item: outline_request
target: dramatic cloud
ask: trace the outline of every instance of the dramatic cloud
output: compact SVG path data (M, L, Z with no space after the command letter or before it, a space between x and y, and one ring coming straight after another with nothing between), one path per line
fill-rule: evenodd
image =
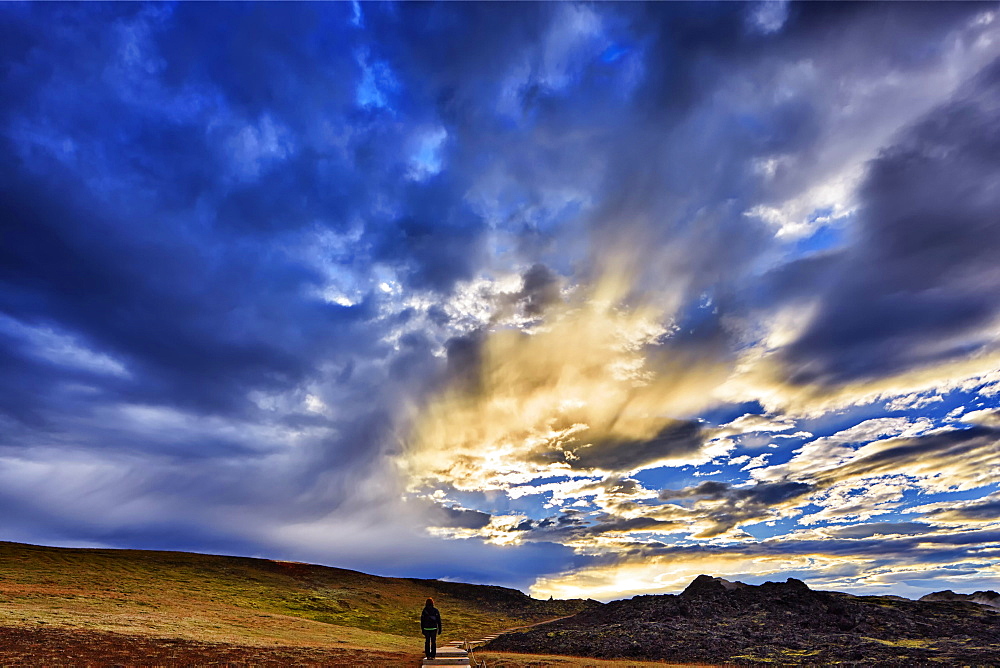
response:
M706 365L654 348L666 333L660 312L651 307L621 308L622 288L603 281L594 292L549 308L540 325L525 330L499 329L485 336L474 352L457 345L450 349L474 368L456 370L457 381L421 410L404 461L412 478L431 477L447 481L461 489L491 489L553 475L635 470L665 463L703 463L714 455L704 448L700 425L670 415L687 415L706 405L709 389L721 376Z
M822 296L819 310L801 336L786 349L786 357L799 371L790 374L792 382L838 383L859 378L879 377L958 358L995 352L1000 290L994 258L1000 250L997 212L1000 208L1000 136L1000 61L995 61L958 92L954 100L933 112L903 134L899 142L883 150L871 164L861 192L859 235L828 293Z
M617 596L676 589L701 572L738 578L799 577L814 586L912 594L936 588L999 587L996 506L1000 485L1000 272L1000 22L996 3L606 3L128 4L4 4L0 10L0 360L0 538L48 543L205 550L317 561L374 572L506 583L547 595Z

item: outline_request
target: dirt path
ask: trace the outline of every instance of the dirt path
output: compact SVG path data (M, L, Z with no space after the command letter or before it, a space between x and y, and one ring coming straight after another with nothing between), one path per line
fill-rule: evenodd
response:
M510 628L501 631L498 635L509 633L517 632L562 620L576 615L567 615L560 617L554 618L531 624Z

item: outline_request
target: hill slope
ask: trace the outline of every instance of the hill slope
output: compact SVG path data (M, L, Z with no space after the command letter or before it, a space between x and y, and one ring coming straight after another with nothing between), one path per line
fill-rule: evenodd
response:
M921 597L919 601L965 601L1000 608L1000 593L991 590L981 591L977 591L971 594L964 594L956 593L950 590L945 590L928 594Z
M641 596L608 604L526 632L502 636L487 646L488 651L543 652L608 658L615 657L683 662L828 664L855 661L865 665L912 665L928 662L955 664L996 665L1000 651L1000 612L988 607L965 602L919 602L893 597L860 597L834 592L812 591L799 580L751 586L702 575L695 579L681 595Z
M419 612L426 598L433 597L444 614L445 638L480 637L489 632L575 613L594 603L579 601L538 601L516 590L499 587L373 576L355 571L298 563L175 552L52 548L0 542L0 625L12 629L70 630L148 638L169 638L248 645L345 649L370 648L396 653L419 651Z

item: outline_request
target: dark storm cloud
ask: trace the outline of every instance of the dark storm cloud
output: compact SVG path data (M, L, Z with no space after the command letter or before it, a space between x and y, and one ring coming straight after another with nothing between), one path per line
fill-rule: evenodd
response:
M804 496L814 491L814 485L792 481L758 483L749 487L737 487L717 481L706 481L696 486L680 490L664 489L658 495L663 501L692 500L694 511L691 516L702 520L709 525L698 532L697 537L705 538L720 535L743 524L750 524L767 519L789 502L802 503Z
M118 391L134 399L174 401L195 409L230 410L241 403L245 389L289 386L309 373L306 356L319 350L314 332L346 323L349 311L303 300L300 293L318 282L315 272L263 247L209 231L192 247L193 226L169 212L175 205L191 203L189 197L176 197L193 180L211 185L210 168L216 161L193 127L177 128L168 116L135 110L113 78L101 82L98 74L115 60L114 44L98 41L94 46L77 48L73 61L82 71L80 85L66 87L51 70L48 51L33 52L7 71L37 70L36 96L48 104L32 115L31 98L6 95L6 114L53 126L52 130L78 145L78 152L106 153L103 176L116 193L111 198L87 182L94 174L13 148L10 133L4 142L5 155L23 155L5 162L3 178L9 189L2 201L4 226L0 308L15 317L37 323L54 323L115 356L136 372L135 380ZM293 349L287 336L292 322L313 349ZM86 101L102 105L99 117ZM150 196L144 187L154 188L158 195ZM176 136L156 138L176 129ZM205 171L188 174L204 165Z
M644 557L671 557L679 559L697 555L705 556L740 555L748 559L759 557L791 557L797 555L827 555L833 557L862 557L884 562L913 563L918 553L920 563L944 563L969 557L971 547L996 542L1000 537L1000 532L993 530L974 530L956 533L930 532L905 535L911 533L881 535L876 538L843 538L815 540L811 539L782 538L735 546L667 546L639 547L627 553L623 559L630 561ZM871 565L859 565L857 570L872 569Z
M456 280L471 278L483 259L482 237L484 230L482 220L454 197L466 187L460 180L444 182L447 177L435 177L430 184L412 188L413 193L404 198L406 213L390 223L391 230L383 232L374 247L373 260L391 263L404 269L403 275L413 287L447 291Z
M727 500L736 505L747 507L766 507L798 497L813 490L809 484L789 481L773 483L759 483L750 487L734 487L730 484L716 481L705 481L696 486L680 490L663 489L658 495L661 500L692 499L703 498L710 500Z
M664 242L684 245L684 276L691 281L692 298L708 287L723 295L738 288L733 283L772 240L772 233L743 215L752 205L789 196L822 174L815 157L831 140L824 127L836 119L844 103L834 90L788 88L788 93L778 93L785 68L794 63L808 63L818 68L822 75L850 87L851 78L877 80L881 71L916 73L941 56L941 47L926 41L928 33L943 34L983 8L971 4L955 5L940 13L932 6L874 4L839 6L801 2L790 7L787 22L777 34L766 37L747 28L748 15L756 9L752 4L672 5L649 3L622 10L648 51L641 88L635 93L635 113L627 130L618 135L619 144L607 153L613 162L601 189L605 196L591 218L605 233L601 240L611 245L624 234L633 234L655 249ZM795 165L778 171L768 183L752 168L752 160L792 155ZM715 98L742 84L753 98L720 104ZM656 281L662 268L653 263L646 280Z
M953 101L929 114L871 162L864 187L858 239L839 269L831 289L823 293L820 310L808 329L785 353L793 382L829 384L899 372L912 368L962 358L993 345L991 333L984 331L1000 314L1000 282L994 269L1000 248L1000 194L995 184L1000 177L1000 61L996 61L965 87Z
M559 514L538 520L525 520L510 530L519 534L519 539L528 542L586 542L597 538L623 534L643 532L673 532L688 526L685 518L663 520L650 517L624 518L605 513L592 516L574 509L564 509Z
M619 440L607 438L591 443L579 442L559 450L538 453L535 457L537 462L566 461L571 468L578 470L600 470L618 472L639 469L659 461L689 457L697 454L704 444L706 436L699 421L685 421L677 420L671 422L652 438L644 440Z
M512 529L519 532L532 532L549 539L579 535L590 526L583 513L570 509L557 515L537 520L525 520Z
M351 26L351 8L349 4L298 7L294 10L265 4L218 5L199 8L181 3L169 9L172 24L184 29L165 31L157 40L163 59L163 80L176 88L194 82L205 82L220 89L228 103L255 115L262 110L275 110L285 119L295 119L304 127L323 114L354 102L354 82L360 73L358 64L349 47L357 46L365 41Z
M196 410L232 410L240 405L247 388L281 388L301 381L310 371L309 357L329 344L316 339L322 330L350 327L360 310L339 308L300 298L300 292L318 281L311 271L280 257L266 258L259 248L193 248L166 233L135 233L120 214L94 214L99 203L77 191L74 183L42 183L36 178L20 178L8 168L4 178L12 190L0 205L5 224L3 248L0 252L0 308L26 322L57 325L79 335L86 343L108 352L135 373L132 382L112 381L116 394L134 400L168 400ZM295 326L305 345L297 350L288 344L289 326Z
M1000 499L994 495L977 501L964 503L952 508L936 508L928 512L923 516L930 522L939 522L963 524L970 522L987 522L991 523L1000 520Z
M758 285L752 298L756 301L769 304L778 303L783 304L808 302L823 292L844 261L845 254L842 250L815 254L783 264L764 275Z
M727 483L718 481L704 481L696 486L678 490L670 489L661 490L658 496L661 500L670 501L670 500L697 497L703 497L711 499L722 499L731 489L731 485Z
M845 294L804 340L817 339L815 347L804 344L790 354L803 368L801 381L814 371L806 364L823 345L831 351L830 372L845 375L874 361L883 365L899 354L844 350L829 332L854 327L856 337L877 336L864 330L869 313L881 309L864 290L866 275L877 281L881 258L849 261L842 253L826 252L777 269L762 281L752 273L759 256L774 245L773 232L745 215L757 205L780 202L823 180L835 180L851 155L870 153L872 136L843 127L849 110L858 104L857 81L881 86L885 76L918 76L945 55L947 41L935 39L961 26L985 7L973 4L951 5L939 14L936 6L874 4L842 6L804 3L792 5L784 29L767 38L744 28L750 5L673 8L651 4L634 9L647 15L633 24L638 32L648 31L646 70L629 128L619 133L600 190L604 194L589 217L603 249L632 236L644 248L637 263L642 288L683 290L690 306L711 295L714 311L678 331L668 343L675 348L696 340L707 356L719 357L738 347L739 330L730 325L749 303L769 307L825 292L835 276L844 275L857 286L858 306ZM961 316L947 292L925 298L936 313L913 325ZM878 126L904 109L889 98L871 110L870 126ZM795 62L830 86L783 82ZM770 178L764 178L754 165L773 158L780 161ZM747 98L716 102L737 86L743 85ZM889 328L902 319L883 310L874 315ZM665 248L684 248L666 262L655 254ZM965 175L947 177L960 181L974 179L977 166L968 164ZM980 300L975 286L957 288ZM828 128L842 128L836 136Z
M25 350L22 342L16 340L10 334L4 333L0 336L0 367L4 370L0 377L0 413L23 426L40 427L45 424L43 410L46 399L50 399L51 386L50 382L51 376L65 374L62 368L50 369L51 365L37 360L30 350Z
M487 513L469 509L449 507L442 507L441 509L444 519L440 523L441 526L457 528L480 529L484 527L490 523L491 516Z
M828 534L836 538L855 539L867 539L878 535L885 536L914 535L920 535L933 532L935 530L933 526L917 522L875 522L873 523L862 524L824 529Z
M648 517L623 518L610 515L599 515L589 519L565 510L564 514L539 520L526 520L512 530L521 533L520 538L525 541L538 542L550 541L564 543L570 541L586 541L611 534L623 534L643 532L670 532L685 528L687 524L684 519L664 520Z
M542 264L536 264L523 274L523 286L521 292L516 296L518 300L522 301L525 314L531 316L536 316L541 314L547 306L558 301L560 297L558 276L548 267Z
M481 332L477 331L465 336L454 337L445 342L448 381L456 387L474 394L481 387L482 349L484 339Z
M870 55L877 52L880 67L897 68L903 71L922 69L946 47L938 44L914 45L912 40L918 36L947 31L983 9L983 4L972 2L948 3L947 7L928 6L917 3L894 6L883 3L859 3L847 6L834 2L789 3L786 20L773 32L762 31L753 23L762 3L712 4L691 3L678 8L658 3L639 4L633 7L633 28L640 34L655 42L652 74L646 84L651 95L645 97L650 113L657 114L666 107L682 108L693 103L710 84L705 77L715 66L764 59L779 55L783 58L809 51L826 54L848 42L857 48L838 54L843 67L871 66ZM694 64L682 63L693 58L700 61ZM880 38L877 45L870 41L876 36Z
M317 223L338 231L371 214L374 201L393 204L366 228L353 257L392 263L414 286L446 289L457 277L469 275L478 256L479 223L451 193L463 186L449 175L446 182L405 185L405 168L397 154L401 136L386 123L358 118L363 131L348 141L347 154L323 148L318 126L333 107L352 114L360 71L355 58L337 39L349 31L346 8L242 6L171 7L54 6L4 10L7 55L3 115L8 121L3 153L14 158L6 163L0 309L29 323L55 323L123 362L134 374L130 382L116 380L109 389L130 400L168 401L194 410L242 411L248 389L279 390L296 386L313 373L314 360L344 349L370 355L372 336L358 324L372 315L365 303L350 309L328 305L308 294L324 282L316 269L281 248L293 240L286 234ZM287 129L287 156L226 154L226 145L245 140L266 154L267 122ZM48 152L21 128L35 125L72 148L67 155ZM240 159L253 163L251 176L226 177ZM100 28L108 29L105 38L89 39Z

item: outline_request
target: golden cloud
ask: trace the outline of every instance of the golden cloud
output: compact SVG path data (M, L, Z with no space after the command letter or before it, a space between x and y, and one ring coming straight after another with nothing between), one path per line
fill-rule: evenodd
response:
M882 377L865 378L855 382L831 384L821 382L799 383L790 380L794 375L781 360L780 350L763 344L753 346L744 351L736 372L717 391L718 396L736 402L756 399L771 413L812 417L849 406L865 404L928 392L944 393L956 389L971 390L979 385L995 382L1000 375L1000 347L995 346L968 357L924 365Z
M580 290L566 301L549 307L540 323L529 329L501 329L488 332L481 341L476 368L468 370L471 377L453 383L419 409L401 461L415 488L437 480L465 490L502 489L550 475L597 475L666 464L702 463L726 451L728 446L705 447L697 424L684 418L713 403L713 390L730 373L729 365L672 352L663 344L671 312L663 303L630 303L630 285L625 274L610 272L590 290Z

